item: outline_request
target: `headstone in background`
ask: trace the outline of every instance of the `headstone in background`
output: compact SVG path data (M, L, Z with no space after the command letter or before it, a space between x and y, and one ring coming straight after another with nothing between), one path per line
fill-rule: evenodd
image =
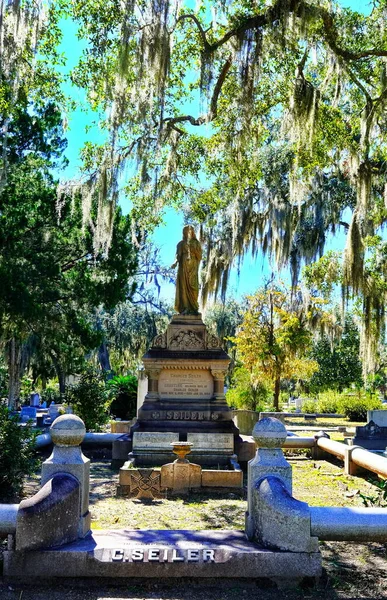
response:
M358 427L356 427L355 437L351 441L351 445L357 445L370 450L384 450L387 445L387 426L383 427L377 425L374 421L370 421L367 425Z
M38 407L40 404L40 397L39 393L35 392L32 392L30 396L30 406L34 407Z
M36 421L37 411L36 407L29 406L25 406L21 408L20 421L20 422L25 423L30 420Z
M387 410L368 410L367 413L367 420L368 424L371 421L377 425L381 427L387 427Z

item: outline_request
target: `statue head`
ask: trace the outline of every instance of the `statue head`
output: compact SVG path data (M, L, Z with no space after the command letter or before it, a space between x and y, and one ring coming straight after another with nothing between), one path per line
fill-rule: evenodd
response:
M183 228L183 239L188 240L192 239L196 239L196 238L193 226L192 225L188 225Z

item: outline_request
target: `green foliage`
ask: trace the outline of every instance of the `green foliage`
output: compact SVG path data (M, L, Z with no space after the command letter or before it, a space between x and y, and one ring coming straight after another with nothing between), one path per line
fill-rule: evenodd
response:
M110 410L111 414L125 420L129 420L136 416L137 408L137 388L138 382L136 377L132 375L125 376L116 376L109 380L107 386L111 400L112 400Z
M317 409L316 410L320 413L338 413L338 408L340 397L338 393L332 390L327 390L329 391L318 393Z
M63 399L59 391L59 385L50 382L44 389L40 392L41 402L46 402L48 407L52 402L59 404Z
M387 480L370 480L370 484L371 483L378 488L378 494L374 495L359 494L362 499L363 503L365 507L374 507L387 508Z
M345 415L350 421L361 422L365 422L367 418L367 410L381 409L383 407L380 399L373 395L361 391L351 394L342 394L338 403L338 412Z
M251 410L259 412L264 410L265 406L272 395L270 390L261 381L256 381L249 371L243 367L238 367L234 370L230 387L226 393L226 399L228 404L233 408Z
M309 387L312 393L318 393L321 391L334 389L341 391L349 387L353 384L358 387L361 387L363 383L362 374L362 365L359 358L360 346L360 340L359 331L355 323L349 315L346 319L342 334L339 339L332 342L325 336L313 344L310 356L317 362L319 369L312 377L310 381Z
M317 412L317 402L311 399L306 399L302 404L302 412L308 413L312 413L312 414Z
M279 399L281 380L286 379L301 379L308 380L317 369L317 363L306 356L312 341L311 333L308 327L308 317L301 302L291 301L290 292L273 287L259 291L249 298L248 306L243 316L243 321L234 340L240 361L250 374L251 379L255 385L259 383L273 390L274 407L279 411Z
M20 428L18 424L18 416L11 416L7 408L3 404L0 408L0 501L11 501L21 494L23 489L23 477L33 473L36 468L37 464L34 454L35 440L36 434L33 433L29 424Z
M31 378L25 375L22 379L21 383L20 396L23 401L29 403L30 396L33 390L33 382Z
M79 383L68 387L66 394L66 402L72 406L75 413L83 420L88 431L100 431L103 426L109 421L109 411L111 403L111 399L103 375L90 367L86 372L81 375Z
M134 371L140 364L142 355L146 352L155 336L167 328L168 320L168 313L164 306L164 312L149 309L148 305L134 304L130 302L121 302L112 310L98 311L97 320L105 341L108 346L112 369L116 373L121 374L126 373L130 370Z
M51 377L56 371L63 394L65 374L80 372L85 353L101 343L101 333L94 329L93 314L97 307L109 309L130 297L135 287L131 278L137 266L137 252L132 243L132 224L130 218L112 205L109 210L111 225L111 241L109 251L97 250L95 243L96 228L94 224L98 210L98 196L90 198L85 222L85 208L79 194L58 190L52 175L53 168L58 167L56 161L61 160L65 146L62 117L56 106L42 101L39 106L30 106L25 98L20 100L8 124L7 138L2 139L7 156L6 179L0 187L0 333L5 340L13 340L19 352L8 352L10 367L15 373L15 354L19 355L19 365L29 362L34 370L34 376Z

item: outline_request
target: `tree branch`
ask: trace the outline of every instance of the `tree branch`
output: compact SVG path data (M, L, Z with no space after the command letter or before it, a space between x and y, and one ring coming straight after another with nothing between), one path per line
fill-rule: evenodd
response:
M179 22L190 19L190 20L194 21L195 25L196 25L199 32L200 36L201 37L204 49L206 52L210 50L211 46L208 41L207 38L206 33L201 24L198 18L193 14L182 14L176 21L175 27Z
M383 50L373 48L359 52L353 52L345 48L341 48L336 42L337 36L337 30L333 14L327 10L319 6L314 6L303 0L288 0L287 10L291 13L297 14L305 11L322 20L326 40L331 49L336 55L348 60L357 60L374 56L379 57L387 56L387 50ZM205 52L209 54L213 53L231 39L250 29L262 28L279 21L285 7L284 0L277 0L275 4L263 13L247 18L238 25L231 29L218 40L212 43L209 43L205 32L200 22L194 14L185 14L178 18L177 23L182 20L191 19L196 24L203 43L203 48Z
M210 122L217 117L218 112L217 107L218 99L224 82L232 64L231 54L223 66L220 73L213 92L210 104L210 109L208 113L197 118L196 118L191 115L184 115L176 117L166 117L163 122L167 124L167 126L177 129L180 134L185 133L174 126L178 123L188 122L192 125L197 126Z

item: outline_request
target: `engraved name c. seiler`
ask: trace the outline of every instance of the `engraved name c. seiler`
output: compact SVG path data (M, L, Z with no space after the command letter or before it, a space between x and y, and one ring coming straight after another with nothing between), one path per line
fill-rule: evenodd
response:
M143 547L145 548L135 548L125 549L119 548L111 550L111 560L114 562L159 562L166 563L189 562L218 562L215 557L216 550L204 548L178 549L172 548Z

